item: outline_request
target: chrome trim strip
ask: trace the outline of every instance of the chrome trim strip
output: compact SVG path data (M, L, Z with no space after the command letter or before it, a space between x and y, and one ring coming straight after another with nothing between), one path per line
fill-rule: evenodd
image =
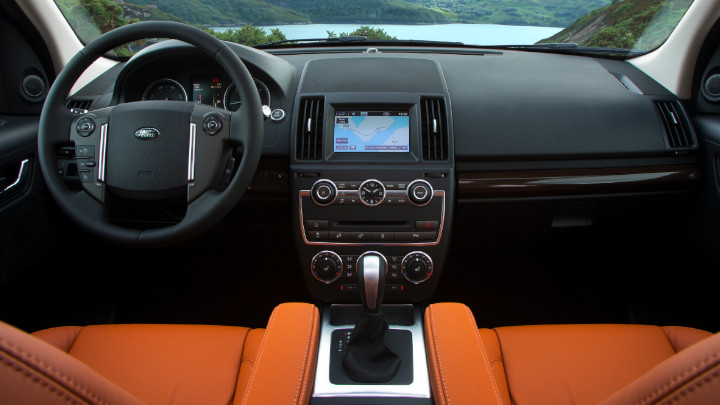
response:
M194 181L195 169L195 155L196 133L196 123L190 123L189 151L188 160L188 182Z
M98 158L98 182L105 182L106 158L107 132L108 134L108 125L107 123L100 126L100 140Z
M434 246L439 244L443 233L445 218L445 191L441 190L434 190L433 196L442 198L442 203L441 218L438 230L437 238L435 241L419 242L401 242L397 243L379 242L367 242L363 243L351 242L337 242L315 241L311 241L307 239L304 216L302 206L302 201L303 197L311 197L310 190L302 190L298 193L299 199L299 207L300 225L303 241L307 245L345 246ZM406 191L389 191L386 193L403 193L401 195L406 195ZM349 191L354 192L351 190L339 190L342 191ZM415 205L408 204L410 207Z
M316 374L313 392L313 397L397 397L430 398L430 386L423 328L422 311L415 307L413 316L414 320L413 326L406 326L390 325L390 329L399 330L407 330L411 332L412 336L413 368L413 382L408 385L380 385L372 384L350 385L338 385L330 383L330 353L332 346L332 332L337 329L352 329L355 325L330 325L330 309L323 309L321 326Z
M22 180L24 172L26 166L29 162L29 159L24 159L23 161L22 159L16 180L14 182L3 189L2 192L5 192L13 188L19 184Z

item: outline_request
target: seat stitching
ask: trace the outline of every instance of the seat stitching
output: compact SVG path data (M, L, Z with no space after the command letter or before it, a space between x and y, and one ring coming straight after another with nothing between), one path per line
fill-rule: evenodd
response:
M35 364L34 365L53 375L59 379L77 389L82 393L102 404L108 403L99 398L100 397L92 393L85 387L75 382L72 378L67 376L62 372L47 364L32 354L24 350L10 342L0 337L0 344L6 345L11 349L16 351L24 357L27 357L28 360L32 360Z
M244 357L244 354L246 347L248 337L252 329L248 328L244 336L242 350L240 354L240 363L237 370L238 378L236 381L235 390L231 399L229 402L231 404L233 403L237 392L239 381L240 383L239 377L244 363L251 363L251 368L254 368L254 362Z
M498 404L502 404L502 402L498 387L489 365L489 362L485 347L479 336L477 326L473 320L472 315L468 307L466 305L464 308L470 325L475 337L477 342L480 347L484 362L485 367L488 373L496 398Z
M645 404L650 402L657 396L679 381L687 377L699 369L705 367L709 363L715 363L720 356L720 352L716 352L711 355L705 358L699 362L693 365L680 374L679 374L674 377L669 381L652 392L644 398L636 402L636 404Z
M273 312L269 321L268 326L262 340L260 350L256 360L259 364L263 353L269 336L271 331L279 309L273 310ZM253 369L245 392L243 396L242 404L246 403L254 381L256 373L259 367L253 367Z
M685 396L688 392L696 388L698 388L705 384L712 382L713 379L717 379L720 375L720 371L716 371L708 377L701 379L697 381L692 385L688 385L679 392L675 393L674 397L669 399L670 403L677 402L679 401L681 396Z
M3 357L0 357L0 361L8 366L41 386L54 393L66 401L75 404L82 404L76 400L78 399L72 397L68 393L58 389L46 381L44 381L37 376L19 366L13 361Z
M295 398L294 403L297 404L300 397L304 396L305 387L303 383L305 379L306 366L308 360L310 345L310 340L313 332L314 326L314 321L315 315L314 308L310 307L310 327L306 338L305 351L303 358L305 360L301 366L299 384L297 389Z
M433 337L433 348L434 356L433 360L436 365L443 389L442 396L441 400L448 405L450 405L449 391L448 391L446 382L444 376L444 371L442 365L441 359L440 361L438 340L436 332L434 313L434 307L428 307L428 317L431 325L430 330Z

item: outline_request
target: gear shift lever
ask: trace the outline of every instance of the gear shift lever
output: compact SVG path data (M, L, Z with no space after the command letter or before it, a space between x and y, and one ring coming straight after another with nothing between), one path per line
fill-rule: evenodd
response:
M348 376L356 382L369 383L381 383L391 381L400 367L401 359L387 345L389 326L387 320L381 310L387 266L387 260L379 252L367 252L358 258L357 267L363 312L351 334L346 354L342 361L343 367Z
M357 266L357 270L360 283L359 289L361 294L361 299L364 313L378 313L382 302L387 268L387 263L384 257L378 253L374 252L367 252L358 258Z

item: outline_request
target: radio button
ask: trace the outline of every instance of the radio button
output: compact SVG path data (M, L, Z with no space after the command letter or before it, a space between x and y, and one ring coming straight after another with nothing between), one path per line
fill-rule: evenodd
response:
M327 240L328 238L328 232L326 231L308 231L307 234L307 239L312 241Z
M373 239L376 241L392 241L394 238L394 232L373 232Z
M328 229L328 221L326 220L306 220L305 223L305 228L308 230Z

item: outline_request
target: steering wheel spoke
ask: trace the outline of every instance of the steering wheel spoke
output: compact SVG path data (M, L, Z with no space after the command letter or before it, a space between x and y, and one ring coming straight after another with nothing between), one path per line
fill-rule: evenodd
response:
M229 184L233 171L235 161L229 143L231 130L231 114L227 111L206 105L196 104L191 116L189 148L188 153L188 190L187 199L189 203L195 200L211 188L224 189Z
M95 199L101 203L105 204L105 186L107 139L109 124L109 118L113 107L108 107L79 115L75 115L70 125L69 134L69 140L75 145L75 154L79 177L84 190Z

